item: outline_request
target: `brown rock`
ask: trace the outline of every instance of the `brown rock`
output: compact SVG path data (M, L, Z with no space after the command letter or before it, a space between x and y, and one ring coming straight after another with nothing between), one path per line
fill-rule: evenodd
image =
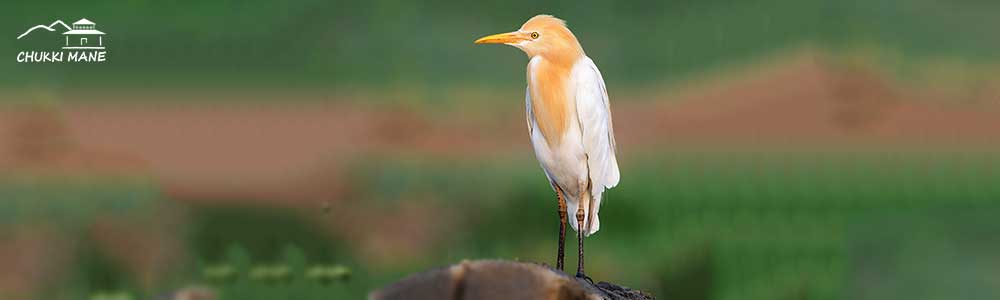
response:
M533 299L560 300L581 299L610 300L655 299L648 294L605 282L594 284L587 280L570 276L560 271L539 264L492 260L467 261L451 266L415 274L372 293L368 298L376 300L411 299L448 299L452 300L475 299L487 300L494 299Z

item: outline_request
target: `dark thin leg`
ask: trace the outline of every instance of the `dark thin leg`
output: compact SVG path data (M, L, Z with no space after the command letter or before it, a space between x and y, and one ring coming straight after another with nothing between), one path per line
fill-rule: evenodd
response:
M558 270L563 271L564 269L564 252L566 232L567 218L567 208L565 200L559 187L556 187L556 189L558 200L558 212L560 220L558 248L556 267Z
M578 266L578 270L576 276L582 278L586 277L584 270L584 222L584 211L581 205L577 209L576 216L578 227Z

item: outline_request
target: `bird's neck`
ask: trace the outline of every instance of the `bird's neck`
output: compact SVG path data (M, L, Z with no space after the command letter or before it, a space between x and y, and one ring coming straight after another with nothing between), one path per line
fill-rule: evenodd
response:
M583 50L579 43L574 39L549 44L546 48L546 51L538 53L537 56L541 57L547 62L567 68L571 68L579 59L585 55Z
M550 146L558 145L566 131L569 120L572 95L567 84L574 62L568 62L564 56L554 59L543 56L532 60L528 72L528 82L532 100L532 111L540 131Z

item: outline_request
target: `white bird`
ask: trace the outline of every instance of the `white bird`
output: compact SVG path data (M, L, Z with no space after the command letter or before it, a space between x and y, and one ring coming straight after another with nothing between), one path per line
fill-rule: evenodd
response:
M516 47L525 52L530 58L527 68L526 110L528 131L535 153L559 201L560 231L556 268L563 270L565 227L567 220L567 209L575 212L576 222L570 224L577 231L579 255L577 277L584 277L583 238L599 231L600 225L598 217L602 193L618 184L620 177L608 95L600 72L592 60L586 56L578 41L562 20L549 15L539 15L529 19L519 30L484 37L476 40L475 44L504 44Z

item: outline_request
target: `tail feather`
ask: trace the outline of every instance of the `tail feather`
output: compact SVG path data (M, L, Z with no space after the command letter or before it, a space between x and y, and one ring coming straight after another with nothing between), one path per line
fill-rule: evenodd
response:
M591 208L589 211L590 218L587 223L588 229L585 233L586 236L596 233L600 228L599 216L598 215L601 203L602 197L602 193L596 193L592 198L592 202Z
M589 192L585 192L582 199L573 199L576 197L567 197L567 210L571 227L577 232L581 231L575 218L576 211L582 206L584 211L583 232L585 236L589 236L597 232L600 228L599 218L598 214L601 202L601 194L596 194L595 197L591 197Z

